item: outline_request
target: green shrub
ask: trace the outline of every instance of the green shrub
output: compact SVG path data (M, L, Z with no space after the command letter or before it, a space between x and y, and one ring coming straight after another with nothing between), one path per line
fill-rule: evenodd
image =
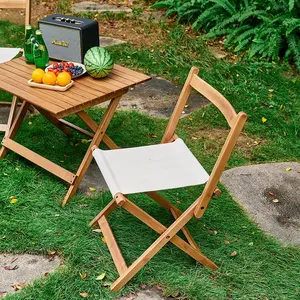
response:
M154 8L167 8L167 15L177 14L181 21L191 22L194 30L204 29L207 33L206 38L214 38L220 36L226 36L225 45L227 48L235 52L244 52L247 56L251 57L255 56L274 61L280 57L286 60L294 62L298 70L300 70L300 2L293 0L245 0L241 1L237 0L162 0L151 6Z

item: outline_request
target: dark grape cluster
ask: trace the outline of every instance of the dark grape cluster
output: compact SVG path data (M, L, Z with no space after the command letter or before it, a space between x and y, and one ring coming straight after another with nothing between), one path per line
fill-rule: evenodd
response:
M72 78L73 77L78 76L82 74L84 70L82 66L75 65L74 63L70 62L63 62L59 63L55 63L50 67L49 67L47 71L49 72L53 72L57 77L59 73L64 72L68 72Z

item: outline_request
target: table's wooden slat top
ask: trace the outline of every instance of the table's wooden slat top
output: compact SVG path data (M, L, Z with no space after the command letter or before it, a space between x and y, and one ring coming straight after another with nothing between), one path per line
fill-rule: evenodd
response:
M0 65L0 89L10 93L49 112L59 118L61 118L88 108L122 94L126 92L128 88L151 79L150 77L141 73L116 65L112 71L107 77L100 79L95 79L86 75L76 79L73 87L65 92L60 92L30 87L27 82L31 78L31 74L34 69L34 65L27 65L23 58L18 58L9 62Z

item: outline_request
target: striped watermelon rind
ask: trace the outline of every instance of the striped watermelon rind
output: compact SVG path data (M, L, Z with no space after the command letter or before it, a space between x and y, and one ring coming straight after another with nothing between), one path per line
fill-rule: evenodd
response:
M114 64L114 62L110 54L105 48L97 47L93 47L87 51L84 58L84 63L87 73L91 76L95 78L101 78L105 77L112 71Z

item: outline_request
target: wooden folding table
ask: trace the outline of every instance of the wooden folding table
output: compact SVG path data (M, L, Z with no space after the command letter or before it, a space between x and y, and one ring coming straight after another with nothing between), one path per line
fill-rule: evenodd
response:
M9 62L0 65L0 89L12 94L15 96L12 105L10 117L14 119L12 125L6 133L2 141L2 147L0 151L0 160L4 157L8 149L13 151L67 182L70 186L68 191L63 201L63 206L73 197L92 160L92 153L91 149L94 145L98 146L103 141L110 149L119 148L105 133L113 116L122 96L127 92L129 88L137 84L147 81L150 77L115 64L113 71L106 78L100 79L94 79L89 76L83 76L77 79L73 87L69 90L65 92L61 92L29 87L27 83L31 76L34 66L26 64L23 58L18 58ZM71 135L69 127L91 137L92 140L86 153L76 173L71 172L16 142L14 139L30 105L34 106L42 115L67 135ZM98 125L84 110L110 100L110 102L104 114L102 121ZM75 114L90 128L92 132L85 130L63 119L71 114ZM18 99L22 99L22 104L15 118L16 103Z

